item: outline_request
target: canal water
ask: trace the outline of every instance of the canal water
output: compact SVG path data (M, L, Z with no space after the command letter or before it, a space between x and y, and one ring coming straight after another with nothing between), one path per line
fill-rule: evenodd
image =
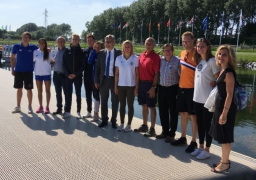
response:
M248 93L248 106L243 110L237 113L236 118L234 134L235 138L235 142L232 145L232 150L237 152L251 157L256 158L256 121L256 103L255 105L256 99L256 72L251 70L241 69L236 70L237 74L239 83L243 85L246 89ZM138 104L137 97L134 103L134 116L142 119L142 115L141 108ZM191 123L189 123L187 130L187 134L191 136ZM157 109L157 119L156 123L160 125L160 121L159 117L158 108ZM10 64L3 64L5 69L9 70ZM85 94L84 87L82 87L82 97L85 98ZM178 130L180 133L180 120L178 126ZM214 144L219 145L216 141L213 141ZM109 107L111 107L111 103L109 100ZM87 110L83 109L82 111L84 112ZM56 98L53 95L52 98ZM136 128L135 126L131 128ZM175 137L178 138L180 137Z

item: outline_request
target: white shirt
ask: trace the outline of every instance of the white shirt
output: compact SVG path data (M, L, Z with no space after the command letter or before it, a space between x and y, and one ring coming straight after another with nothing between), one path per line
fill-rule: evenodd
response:
M114 74L113 70L114 68L114 47L110 52L110 61L109 72L109 76L112 76L113 78ZM106 66L105 75L106 75L107 66L107 62L109 54L109 50L107 50L106 59L106 64L105 68Z
M206 62L205 60L201 60L199 64L197 65L195 73L194 89L194 93L193 100L194 101L198 103L205 103L210 93L213 88L210 84L212 81L216 81L215 77L213 76L217 73L220 72L220 66L219 68L216 64L215 57L211 58Z
M118 67L119 71L119 75L118 86L127 86L132 87L136 85L136 77L135 68L138 67L139 61L139 60L138 56L134 55L131 55L129 59L127 61L122 54L116 58L115 66Z
M47 75L51 75L51 67L50 60L54 60L53 55L53 53L51 52L49 52L49 58L46 60L43 59L43 55L44 55L43 51L42 51L39 49L38 49L33 52L33 57L35 64L34 70L35 74L36 75L43 76Z

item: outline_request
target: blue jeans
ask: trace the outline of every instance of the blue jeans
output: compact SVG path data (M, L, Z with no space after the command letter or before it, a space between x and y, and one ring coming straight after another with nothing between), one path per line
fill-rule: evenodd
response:
M63 105L62 104L62 89L66 98L66 87L65 78L65 74L63 73L54 72L53 77L53 81L55 88L56 95L57 105L58 110L62 110ZM65 102L66 104L66 100L65 98Z

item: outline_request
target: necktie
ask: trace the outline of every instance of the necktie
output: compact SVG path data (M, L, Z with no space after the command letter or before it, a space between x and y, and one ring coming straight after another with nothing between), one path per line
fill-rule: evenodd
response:
M106 75L107 79L109 76L109 72L110 60L110 54L111 56L110 52L111 53L109 50L107 61L106 71Z

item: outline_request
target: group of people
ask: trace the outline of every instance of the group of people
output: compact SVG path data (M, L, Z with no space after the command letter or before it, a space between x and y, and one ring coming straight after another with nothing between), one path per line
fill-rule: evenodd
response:
M42 38L38 41L39 47L29 44L31 37L30 33L24 31L21 43L14 45L11 58L12 73L14 77L14 88L17 88L17 105L12 113L21 112L20 106L23 84L27 91L28 101L28 113L33 113L32 106L33 72L34 70L38 93L39 107L37 113L44 112L49 113L51 73L53 67L53 81L55 86L57 103L57 110L52 114L62 114L63 103L62 96L62 90L65 96L65 105L63 119L69 118L74 84L77 104L77 118L81 118L81 89L83 80L86 94L87 112L83 117L87 118L92 117L92 94L94 98L94 110L93 121L99 120L99 106L101 105L101 121L97 127L108 126L108 107L109 91L111 95L111 105L112 112L110 120L114 129L127 132L131 131L131 125L134 114L134 97L138 95L138 102L142 107L143 124L133 131L138 132L144 132L146 137L155 137L159 139L164 139L173 146L187 146L185 152L190 153L198 159L205 159L210 157L210 148L213 138L222 145L222 156L220 162L212 165L211 170L215 172L224 172L230 168L229 156L231 149L231 144L234 140L234 127L236 108L233 99L236 77L236 56L233 48L229 45L221 45L213 56L210 43L206 38L200 38L196 40L196 46L194 46L194 34L188 31L182 34L182 44L184 48L179 58L173 55L174 47L170 44L164 44L163 49L163 56L161 57L154 51L155 41L150 37L145 40L145 50L139 57L134 54L132 41L127 40L122 43L122 51L115 49L115 38L112 34L106 36L103 43L99 41L95 42L95 38L91 33L86 36L88 48L82 50L79 44L80 38L77 34L72 34L70 48L65 48L65 40L62 36L57 38L58 48L54 56L47 46L47 42ZM204 104L214 86L218 87L218 92L216 96L215 109L214 113L208 111ZM159 113L162 130L160 134L156 135L155 128L157 102L159 107ZM187 145L186 134L189 116L192 123L192 141ZM181 137L175 140L179 112L181 119ZM42 103L42 90L43 80L46 88L46 106L44 111ZM128 121L125 127L125 116L126 102L128 106ZM120 102L120 126L117 125L117 115ZM197 133L199 137L199 148L196 142ZM151 124L148 128L148 121L149 111ZM15 66L15 55L17 59Z

